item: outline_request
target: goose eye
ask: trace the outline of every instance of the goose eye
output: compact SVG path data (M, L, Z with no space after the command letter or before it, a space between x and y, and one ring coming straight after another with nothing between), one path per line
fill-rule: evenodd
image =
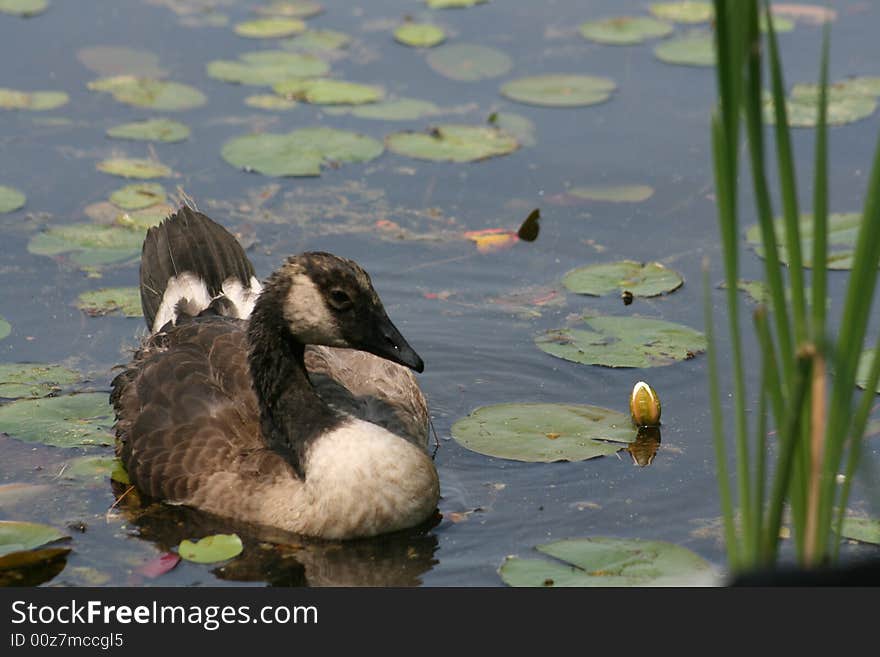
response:
M343 311L349 309L354 305L349 295L344 291L340 289L335 289L330 292L330 304L337 310Z

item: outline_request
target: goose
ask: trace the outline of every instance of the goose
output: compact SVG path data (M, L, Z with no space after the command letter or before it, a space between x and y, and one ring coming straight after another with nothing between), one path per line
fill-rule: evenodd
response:
M291 256L261 284L241 246L227 230L203 214L185 206L146 233L141 257L140 286L142 307L150 333L111 384L111 402L116 413L116 450L135 488L152 499L196 508L221 517L325 539L353 539L388 533L418 525L434 513L439 497L439 477L427 449L427 413L424 398L411 371L422 372L423 362L388 317L367 273L354 261L319 251Z

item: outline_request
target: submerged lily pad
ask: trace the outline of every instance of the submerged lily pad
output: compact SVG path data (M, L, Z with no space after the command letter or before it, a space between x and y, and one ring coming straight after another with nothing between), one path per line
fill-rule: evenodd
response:
M839 83L829 86L827 97L827 124L837 126L853 123L870 116L877 110L877 98L870 83L863 83L863 79L854 78L852 82ZM794 127L816 127L818 120L820 93L818 86L802 84L793 87L786 103L789 124ZM764 93L764 120L771 124L775 123L775 105L771 94Z
M170 168L158 162L146 159L126 158L112 158L101 161L96 165L98 170L109 174L127 178L145 179L171 176L173 172Z
M648 40L669 35L674 29L672 25L666 22L648 17L623 16L585 22L579 27L583 37L594 42L611 45L629 45L642 43Z
M880 545L880 520L867 518L847 517L843 521L841 535L845 538L862 542Z
M19 209L25 205L26 201L26 196L17 189L7 186L0 185L0 214L12 212Z
M489 124L515 137L521 146L528 147L536 145L535 125L531 120L519 114L505 111L496 113L490 116Z
M616 86L612 79L595 76L567 74L549 74L516 79L501 86L501 94L509 99L526 104L551 107L571 107L586 106L604 102L609 99Z
M657 17L663 19L681 23L694 24L708 22L714 18L714 9L711 2L706 1L682 0L680 1L653 3L650 7L650 11Z
M117 76L122 75L139 76L149 78L162 78L168 73L159 66L159 57L150 51L130 48L121 46L93 46L80 49L76 54L78 60L87 68L93 72L105 76Z
M0 87L0 109L40 111L55 109L69 103L69 96L66 92L46 91L37 91L29 92Z
M466 8L481 4L488 2L488 0L425 0L428 7L432 9Z
M271 86L289 79L318 77L326 74L331 69L325 61L313 55L294 53L281 50L266 50L241 54L238 61L228 60L217 60L209 62L206 69L209 77L232 83L261 86Z
M286 110L294 108L299 104L295 101L272 94L259 94L246 97L244 101L247 106L271 111Z
M663 366L679 361L692 358L706 349L706 340L703 334L686 326L661 320L637 317L596 316L583 318L589 329L557 329L548 331L535 338L536 345L543 351L554 356L578 363L611 367L630 367L639 368Z
M862 352L859 360L856 378L856 382L859 387L864 389L866 387L874 355L874 349L867 349ZM877 388L875 392L880 393L880 381L878 381Z
M835 270L846 270L852 267L856 240L862 221L862 215L858 213L833 213L828 216L828 255L827 268ZM799 223L803 266L812 268L813 238L813 222L811 214L802 214ZM785 231L783 219L777 219L774 223L779 257L782 263L789 264L789 257L784 242ZM760 257L764 257L765 253L758 223L747 228L746 239Z
M191 131L185 124L169 119L152 119L141 121L133 122L115 126L107 130L108 137L132 140L157 141L171 143L183 141L189 137Z
M0 406L0 431L22 441L35 442L58 447L73 447L98 444L103 445L112 444L113 438L110 432L114 423L114 413L106 393L85 393L81 394L35 399L24 399Z
M716 60L713 37L711 33L699 31L662 42L655 47L654 54L660 60L666 63L678 65L703 67L715 66Z
M0 558L15 552L32 550L56 541L69 538L67 534L51 526L37 523L6 520L0 520Z
M436 46L444 41L446 37L445 33L442 28L428 23L417 23L407 22L395 29L394 34L394 38L399 42L408 46L424 48Z
M43 232L32 237L28 245L28 251L33 254L51 256L72 252L72 260L77 264L83 266L94 266L119 262L134 258L141 252L144 233L119 226L100 225L88 223L66 225L49 227Z
M615 186L577 186L566 191L568 195L587 200L610 202L642 202L654 195L654 189L646 185L619 185Z
M31 17L42 13L48 8L48 4L47 0L0 0L0 13L4 13L22 17Z
M277 0L265 5L258 6L255 11L260 14L274 16L284 16L298 18L308 18L321 14L324 10L323 6L319 3L311 0Z
M384 92L378 87L326 78L316 79L300 79L283 81L273 86L273 90L278 94L288 99L299 100L314 104L329 105L357 105L376 102L382 99Z
M522 587L576 586L580 587L623 586L687 586L711 584L715 578L714 570L708 562L686 548L665 542L603 537L564 540L537 546L536 550L556 560L507 557L498 571L506 585Z
M429 132L401 132L392 134L385 138L388 149L399 154L419 159L438 161L471 162L512 153L520 146L514 137L496 128L456 124L437 125Z
M118 75L93 81L88 84L88 88L96 91L110 93L114 99L125 104L157 110L187 110L204 105L207 100L203 93L194 87L181 83L129 75Z
M271 18L259 19L243 22L236 25L234 29L235 33L241 36L249 38L280 38L302 33L306 30L306 25L302 20L295 18L289 18L273 17Z
M0 315L0 339L6 338L11 332L11 325Z
M105 480L110 477L119 462L117 458L105 456L85 456L76 458L68 462L63 471L63 477L66 479L83 479L88 480L92 479Z
M555 404L522 403L518 404L502 404L478 408L465 418L458 420L450 430L456 441L473 451L490 456L528 462L579 461L615 453L636 439L636 431L629 416L612 410L594 406Z
M427 56L427 62L434 71L450 79L461 81L475 81L497 77L505 74L511 69L512 63L510 57L500 50L486 46L471 44L451 44L430 51Z
M307 52L324 52L342 49L348 46L351 41L351 37L345 33L333 30L309 30L299 35L283 41L281 45L286 48Z
M119 312L127 317L142 317L140 290L136 287L114 287L84 292L79 295L76 302L76 306L91 316L99 316Z
M365 162L376 158L384 151L382 144L376 140L356 133L328 128L302 128L285 134L268 133L247 135L229 140L223 147L222 156L230 165L249 171L253 171L272 176L319 176L322 165L334 162Z
M78 372L58 365L48 364L22 363L0 364L0 398L31 398L42 397L55 393L60 390L62 385L78 382L82 378Z
M669 293L679 288L683 283L682 277L676 272L656 262L647 263L626 260L617 262L580 267L567 273L562 280L566 288L575 293L596 296L617 292L629 291L633 296L651 297Z
M126 186L112 193L109 200L114 204L123 209L130 210L135 210L145 208L160 203L164 203L167 198L164 188L159 183L140 183Z
M441 109L432 102L408 98L397 99L351 107L335 107L324 110L329 114L347 114L361 118L381 120L414 120L434 115L440 113Z
M235 534L218 534L205 537L195 542L188 540L183 540L178 547L178 554L184 559L198 563L211 563L223 561L233 558L243 551L243 545L241 539Z

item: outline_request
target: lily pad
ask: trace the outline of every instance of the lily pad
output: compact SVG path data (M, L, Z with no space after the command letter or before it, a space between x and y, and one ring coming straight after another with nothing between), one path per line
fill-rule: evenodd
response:
M306 30L306 25L302 20L294 18L270 17L272 18L258 19L244 22L237 24L234 28L235 33L243 37L264 39L269 38L280 38L302 33Z
M596 296L601 296L610 293L628 291L634 296L651 297L669 293L681 287L683 280L680 274L656 262L646 263L648 264L626 260L617 262L580 267L567 273L562 280L566 288L575 293Z
M299 104L295 101L272 94L259 94L246 97L244 101L247 106L272 111L281 111L295 108Z
M309 30L297 36L284 40L281 44L283 47L304 52L327 52L342 49L348 46L351 41L351 37L345 33L333 30Z
M127 317L142 317L140 292L138 287L114 287L84 292L77 297L76 306L91 316L101 316L117 312Z
M863 83L858 78L849 83L841 83L829 86L828 90L827 121L828 125L838 126L856 122L872 115L877 110L877 98L875 93L869 93L871 83ZM786 102L789 124L794 127L813 127L817 126L820 96L818 85L801 84L793 87ZM771 124L775 123L775 105L771 94L764 93L764 120Z
M30 398L43 397L57 392L61 389L62 385L76 383L81 379L81 375L77 372L61 366L50 364L17 363L13 364L0 364L0 398Z
M137 257L141 250L144 233L119 226L100 225L88 223L80 223L58 226L53 226L32 237L28 245L28 251L33 254L52 256L71 252L72 261L82 266L95 266L125 261Z
M598 43L612 45L629 45L641 43L651 39L663 37L671 34L674 28L667 22L647 17L623 16L585 22L580 27L581 34L584 38Z
M512 66L511 58L500 50L486 46L462 43L449 45L434 49L427 54L427 62L434 71L450 79L461 81L474 81L498 77L508 72Z
M26 196L17 189L7 186L0 185L0 214L12 212L19 209L25 205L26 201Z
M619 185L617 186L580 186L569 189L567 194L581 199L608 202L642 202L654 195L654 189L646 185Z
M0 558L15 552L32 550L57 541L69 538L69 536L51 526L37 523L6 520L0 520Z
M835 270L846 270L852 267L856 239L862 222L862 215L858 213L833 213L828 216L828 255L827 268ZM801 237L801 246L803 266L812 267L813 237L813 222L810 214L802 214L799 224ZM765 253L759 225L755 224L746 229L746 239L760 257L764 257ZM789 258L784 243L784 220L778 219L774 222L779 258L785 264L789 264Z
M324 7L320 4L311 0L277 0L267 4L256 7L255 11L259 14L273 16L284 16L298 18L309 18L320 14L324 11Z
M708 22L714 18L714 9L711 2L705 1L682 0L671 2L661 2L650 5L650 11L657 17L661 19L682 23L692 24Z
M230 140L223 146L222 156L229 164L242 169L272 176L319 176L322 165L334 162L364 162L377 158L384 150L381 143L369 137L351 132L321 127L300 129L284 134L267 133L247 135Z
M106 393L85 393L81 394L35 399L24 399L0 406L0 431L22 441L35 442L58 447L76 447L84 445L110 445L114 441L111 432L114 421L114 413Z
M443 42L446 38L445 33L441 27L426 23L419 23L407 22L395 29L394 34L394 38L402 44L414 47L426 48L435 46Z
M155 110L166 110L170 111L190 109L204 105L207 100L204 94L194 87L181 83L129 75L120 75L91 81L88 85L88 89L111 94L115 100L122 103Z
M548 354L578 363L611 367L629 367L640 368L670 365L675 362L692 358L706 349L706 340L703 334L686 326L661 320L637 317L596 316L583 318L589 329L559 329L551 330L535 338L536 345Z
M4 13L21 17L31 17L42 13L48 8L48 4L47 0L0 0L0 13Z
M513 153L520 146L515 138L497 128L456 124L437 125L428 132L400 132L389 135L386 139L388 149L399 154L419 159L439 161L470 162Z
M564 540L537 546L536 550L556 560L506 557L498 572L506 584L511 586L534 587L576 586L581 587L614 586L687 586L711 584L715 578L714 570L708 562L686 548L665 542L603 537Z
M242 540L235 534L219 534L205 537L195 542L188 540L183 540L178 547L178 554L184 559L198 563L213 563L228 560L240 554L243 550Z
M426 5L432 9L467 8L488 2L488 0L426 0Z
M96 479L103 480L109 477L118 459L107 456L84 456L73 459L67 463L62 475L66 479Z
M458 420L450 429L455 440L470 450L490 456L528 462L579 461L615 453L636 439L636 431L629 416L612 410L595 406L556 404L523 403L519 404L502 404L478 408L465 418Z
M874 349L865 349L862 353L859 360L856 378L856 383L860 388L865 389L867 384L869 374L874 356ZM876 391L874 392L880 393L880 382L878 382Z
M288 80L274 85L273 90L278 94L286 98L294 100L302 100L309 103L325 105L357 105L376 102L382 99L384 92L378 87L326 78L320 78L309 80Z
M0 109L17 110L44 111L58 108L69 102L69 97L67 93L54 91L37 91L29 92L0 87Z
M587 106L605 102L617 86L611 79L595 76L567 74L549 74L516 79L501 86L501 94L512 100L527 104L550 107L570 107Z
M11 325L5 320L0 315L0 339L4 339L10 334L11 330Z
M108 137L132 140L157 141L172 143L186 140L190 134L190 130L185 124L168 119L151 119L114 126L107 131Z
M843 522L841 535L845 538L862 542L880 545L880 520L866 518L850 517L846 517Z
M96 165L98 170L109 174L128 178L145 179L171 176L173 172L170 168L158 162L146 159L124 158L111 158L100 162Z
M391 100L351 107L333 107L326 110L327 114L348 114L360 118L382 120L415 120L440 113L441 109L432 102L407 98L402 98Z
M699 31L665 41L657 45L654 50L655 57L666 63L678 65L704 67L715 66L716 60L713 37L711 33Z
M164 203L167 198L164 188L159 183L139 183L126 186L112 193L110 197L111 202L121 208L127 210L135 210L145 208L160 203Z
M305 78L318 77L326 74L331 69L325 61L313 55L294 53L281 50L267 50L245 53L239 56L239 60L217 60L209 62L207 66L207 73L209 77L232 83L260 86L270 86L292 78Z
M138 76L148 78L162 78L168 73L159 66L159 57L150 51L118 46L93 46L80 49L76 54L78 60L91 71L103 76L117 76L121 75Z
M515 137L521 146L530 147L536 145L535 128L535 124L529 119L519 114L507 111L495 113L490 117L489 124Z

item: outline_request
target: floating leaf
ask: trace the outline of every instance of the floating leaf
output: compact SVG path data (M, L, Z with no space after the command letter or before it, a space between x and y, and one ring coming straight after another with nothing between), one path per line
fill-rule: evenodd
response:
M48 525L28 522L5 520L0 520L0 558L15 552L32 550L56 541L69 538L66 534Z
M488 0L426 0L427 6L432 9L468 8L480 4L488 2Z
M857 213L833 213L828 216L828 255L827 268L837 270L843 270L852 268L856 239L862 222L862 215ZM802 260L804 267L812 267L813 239L813 222L811 214L801 214L799 225L801 238ZM779 259L785 264L790 264L784 237L785 231L783 219L777 219L774 223L777 240ZM746 239L760 257L765 254L759 225L755 224L749 227L746 232Z
M762 281L748 280L739 279L737 282L737 289L745 293L753 302L761 304L768 304L771 299L768 285ZM719 287L723 289L727 287L726 281L721 283Z
M52 256L72 252L74 262L85 267L124 261L137 256L141 250L144 233L119 226L111 226L82 223L50 227L43 232L32 237L28 245L28 251L33 254Z
M0 185L0 214L12 212L19 209L25 205L26 201L26 197L23 193L16 189L11 187Z
M528 462L579 461L615 453L636 439L636 432L628 415L596 406L553 404L524 403L520 404L502 404L478 408L465 418L459 420L452 426L451 432L455 440L470 450L490 456Z
M272 18L260 19L242 22L236 25L234 29L235 33L241 36L249 38L276 38L285 37L301 33L305 31L306 27L305 23L301 20L294 18L282 18L274 17Z
M188 138L190 134L189 128L183 123L167 119L151 119L114 126L106 131L109 137L132 140L160 141L170 143L179 142Z
M394 38L399 42L408 46L425 48L436 46L444 41L446 37L445 32L440 28L434 25L426 23L417 23L407 22L395 29L394 34Z
M191 86L185 84L151 78L128 75L120 75L96 80L88 84L88 88L96 91L110 93L116 101L131 105L158 110L183 110L190 109L204 105L207 100L203 93Z
M706 342L703 334L686 326L661 320L633 317L596 316L583 318L589 329L561 329L551 330L535 338L536 344L542 351L563 359L579 363L612 367L633 367L638 368L662 366L688 359L705 350Z
M526 104L551 107L569 107L586 106L604 102L609 99L616 86L612 80L603 77L567 74L549 74L516 79L501 86L501 94L509 99Z
M665 542L602 537L564 540L537 546L538 551L557 560L506 557L498 572L506 584L511 586L530 587L571 586L586 587L609 586L687 586L712 584L715 578L712 565L686 548Z
M0 484L0 509L4 508L9 509L13 508L25 501L35 497L39 497L53 490L52 486L44 484L33 484L17 482Z
M255 11L260 14L274 16L284 16L298 18L309 18L321 14L324 10L323 6L317 2L310 0L278 0L265 5L258 6Z
M651 297L669 293L677 289L683 284L683 280L679 274L657 262L645 263L626 260L617 262L580 267L569 272L563 277L562 281L566 288L575 293L596 296L627 291L636 296Z
M248 171L253 171L272 176L320 176L321 166L333 162L364 162L377 158L383 151L382 144L374 139L356 133L321 127L300 129L284 134L263 133L238 137L226 142L222 150L222 156L229 164Z
M26 363L16 363L14 364L0 364L0 398L42 397L58 392L63 384L73 384L81 379L80 373L58 365Z
M272 111L287 110L294 108L299 104L295 101L271 94L262 94L249 96L244 100L245 104L251 107Z
M668 36L673 30L673 26L666 22L647 17L637 17L624 16L586 22L579 27L583 37L598 43L613 45L629 45L641 43L650 39Z
M386 144L389 149L399 154L420 159L439 161L470 162L508 154L517 150L519 145L513 137L495 128L455 124L436 125L430 132L401 132L390 135L386 138Z
M40 111L50 110L63 106L69 102L69 95L63 92L47 91L40 91L28 92L7 88L0 87L0 109Z
M36 399L24 399L0 406L0 431L22 441L35 442L58 447L74 447L93 444L108 445L114 441L110 432L114 422L114 414L106 393L86 393Z
M797 20L801 20L813 24L820 24L836 20L837 14L835 10L823 6L792 3L774 3L770 8L774 15L785 16Z
M142 317L140 290L136 287L112 287L81 293L77 299L76 306L91 316L102 316L112 313L119 312L127 317Z
M659 60L671 64L689 66L714 66L716 62L713 37L711 33L697 31L678 38L670 39L657 45L654 50L654 54Z
M876 78L854 78L828 86L827 98L827 125L845 125L871 116L877 109L877 95L880 91L876 87ZM786 100L789 124L794 127L815 127L818 121L819 101L819 89L817 85L800 84L793 87L789 96ZM775 124L774 102L771 94L765 92L763 101L765 122Z
M874 356L874 349L865 349L860 356L856 377L856 383L860 388L864 389L866 388L871 367ZM880 394L880 381L878 381L876 392ZM2 391L2 387L0 387L0 391Z
M794 21L779 15L774 15L773 20L773 24L774 30L777 34L790 32L794 30L795 26ZM769 32L765 16L762 11L759 18L759 27L762 32Z
M326 74L330 67L325 61L313 55L294 53L281 50L266 50L241 54L238 61L226 60L217 60L209 62L206 69L210 77L232 83L261 86L270 86L292 78L305 78L318 77Z
M481 253L492 253L512 247L519 239L516 233L507 229L495 228L464 232L464 237L474 242L477 246L477 250Z
M77 51L77 59L87 68L95 73L105 76L117 76L121 75L138 76L149 78L162 78L168 73L159 66L159 56L149 51L116 46L94 46L81 49Z
M166 193L161 184L155 183L139 183L126 186L112 193L109 200L114 204L123 209L128 210L135 210L145 208L160 203L164 203L167 198Z
M167 217L174 212L174 208L167 205L158 204L141 210L125 212L118 214L113 221L116 226L125 227L131 232L142 235L148 229L159 224Z
M326 110L328 114L348 114L360 118L382 120L414 120L434 115L441 112L440 108L432 102L406 98L399 99L350 107L333 107Z
M497 77L505 74L511 69L512 63L510 58L503 52L497 49L485 46L472 44L452 44L431 50L427 56L427 62L434 71L450 79L461 81L474 81Z
M351 41L351 37L344 33L332 30L308 30L302 34L286 40L282 42L283 47L308 52L324 52L342 49L348 46Z
M319 78L311 80L288 80L274 85L273 90L278 94L289 99L300 100L314 104L328 104L356 105L380 101L384 94L382 89L378 87L326 78Z
M511 112L498 112L492 114L489 121L490 125L494 126L515 137L521 146L530 147L536 145L535 132L535 124L527 118L521 115Z
M657 17L666 20L682 23L692 24L708 22L714 18L714 9L711 2L705 1L681 0L683 1L665 2L661 2L650 5L650 11Z
M178 547L178 554L184 559L198 563L211 563L223 561L233 558L243 551L242 540L235 534L219 534L205 537L195 542L188 540L183 540Z
M104 480L109 479L112 471L119 461L116 457L102 456L83 456L69 461L63 471L63 477L67 479Z
M0 0L0 13L4 13L22 17L31 17L42 13L48 8L48 4L47 0Z
M646 185L619 185L617 186L580 186L569 189L566 194L582 199L595 201L614 202L642 202L654 195L654 189Z
M126 158L111 158L100 162L96 165L98 170L109 174L129 178L145 179L171 176L173 172L170 168L158 162L146 159Z
M5 320L0 315L0 339L4 339L10 334L11 330L11 325Z
M841 535L845 538L862 542L880 545L880 520L867 518L851 517L844 518L841 530Z

